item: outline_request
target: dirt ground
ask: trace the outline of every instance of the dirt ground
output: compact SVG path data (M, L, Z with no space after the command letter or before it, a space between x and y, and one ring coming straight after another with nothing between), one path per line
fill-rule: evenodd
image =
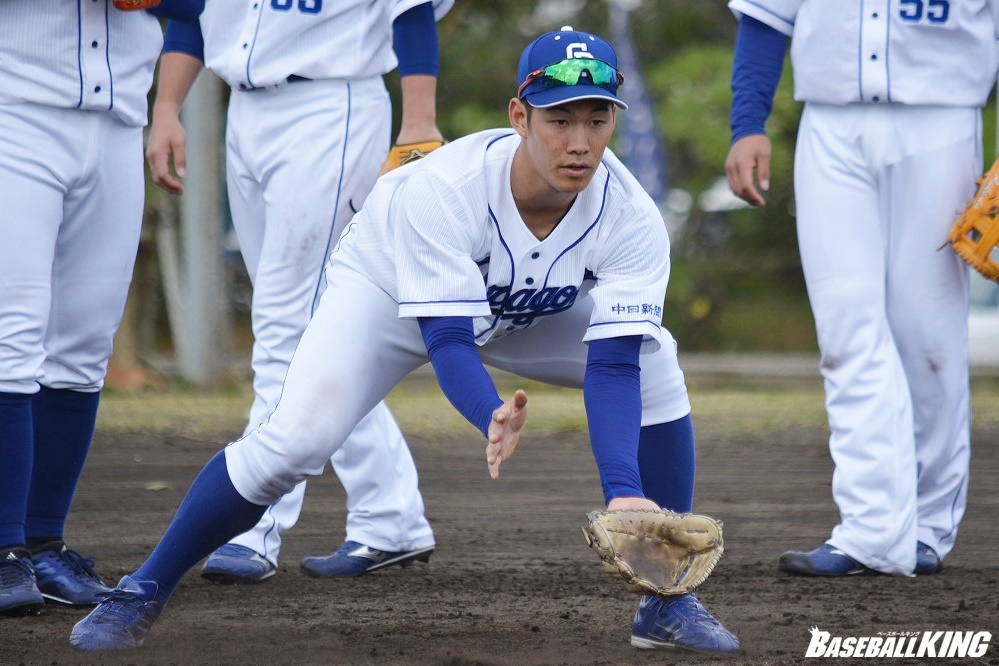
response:
M279 574L257 586L213 586L193 571L185 578L142 649L121 655L75 653L66 642L71 627L86 611L49 606L37 617L0 618L0 664L33 666L73 664L211 665L348 664L470 666L746 663L803 664L811 626L842 637L937 630L999 631L999 565L996 511L999 500L999 428L975 428L970 503L957 546L939 575L908 579L876 576L829 580L788 576L775 571L775 559L785 548L810 549L823 541L837 516L829 491L831 467L823 428L789 428L764 436L720 433L699 425L698 482L694 509L724 521L726 554L699 594L711 610L742 639L742 654L730 659L634 649L628 643L637 598L604 572L579 531L584 514L601 503L594 465L585 437L574 432L524 443L497 483L487 477L480 445L464 440L410 438L438 547L429 564L390 569L350 581L317 580L300 573L299 560L307 555L331 552L342 540L343 492L330 474L311 482L302 520L286 537ZM227 437L195 438L160 431L98 435L76 497L67 536L72 545L97 560L98 569L110 583L134 569L153 546L197 471ZM983 658L962 660L977 664L999 664L999 646L992 644ZM914 659L883 659L892 663L917 663Z

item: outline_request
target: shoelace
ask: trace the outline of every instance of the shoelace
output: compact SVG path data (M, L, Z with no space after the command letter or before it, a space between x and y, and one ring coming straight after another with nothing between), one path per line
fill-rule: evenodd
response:
M114 588L102 595L94 617L94 623L100 624L105 623L118 625L122 623L115 621L119 619L128 621L134 618L138 609L135 603L139 602L143 607L148 601L136 593L118 588Z
M69 548L64 548L59 551L48 551L52 554L44 558L40 561L45 565L51 566L54 569L62 569L64 572L82 574L87 576L97 581L101 580L94 568L95 562L92 560L84 557L78 552Z
M676 602L680 607L682 614L699 623L708 623L714 625L719 623L692 594Z
M7 588L22 584L34 574L31 565L27 562L19 558L11 558L9 559L0 559L0 586Z

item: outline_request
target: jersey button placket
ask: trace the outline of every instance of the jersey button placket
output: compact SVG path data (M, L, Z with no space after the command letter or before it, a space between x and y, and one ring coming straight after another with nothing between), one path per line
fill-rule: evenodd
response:
M81 72L85 73L82 82L84 93L80 107L84 109L108 109L111 103L110 98L106 92L101 92L108 88L104 84L110 81L112 76L106 54L100 48L101 44L107 44L107 35L104 18L98 13L98 19L94 20L94 13L101 11L95 8L90 8L85 11L82 26L83 32L81 45L88 43L92 46L90 50L80 49L79 54Z
M886 8L883 1L871 3L875 5L862 19L862 37L860 48L863 55L860 68L860 92L862 101L880 102L888 100L887 54L885 50L887 42L887 32L889 28L889 22L883 18Z

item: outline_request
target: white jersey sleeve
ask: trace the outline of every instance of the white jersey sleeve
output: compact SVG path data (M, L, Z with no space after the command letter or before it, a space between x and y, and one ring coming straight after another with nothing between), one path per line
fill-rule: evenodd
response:
M999 71L999 0L866 0L862 2L842 0L730 0L729 7L737 16L748 15L792 37L791 56L794 72L795 100L836 105L867 103L973 107L984 107Z
M638 182L609 149L603 159L608 171L604 194L603 220L595 227L594 252L589 269L596 278L596 286L589 292L594 304L589 327L583 341L630 335L643 335L643 351L654 351L664 342L661 329L664 304L670 268L670 245L665 223L657 207Z
M428 0L261 0L254 2L239 0L208 0L200 19L205 49L205 65L236 90L249 90L282 84L292 75L312 79L330 79L347 80L381 76L395 69L397 62L392 43L392 22L398 15ZM433 0L434 13L438 20L450 10L454 0Z
M0 103L34 103L56 107L111 112L128 125L143 126L147 121L147 96L152 84L154 67L163 43L163 32L159 20L145 11L121 11L112 6L112 0L88 0L84 2L66 2L62 0L0 0Z

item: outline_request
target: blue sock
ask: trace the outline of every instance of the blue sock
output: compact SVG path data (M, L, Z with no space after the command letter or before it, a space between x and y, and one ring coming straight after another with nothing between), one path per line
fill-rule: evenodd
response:
M234 537L252 528L258 521L268 507L251 503L240 495L233 486L226 465L224 451L220 451L206 465L195 480L162 538L150 556L132 576L137 579L154 581L159 584L161 592L169 596L182 577L201 560Z
M695 441L690 414L682 418L671 422L641 427L638 455L641 478L644 494L663 508L680 513L686 513L692 510L695 475Z
M0 392L0 457L3 461L0 465L0 547L25 545L24 525L32 465L32 444L31 395Z
M84 392L61 389L42 388L32 398L32 415L34 434L34 457L25 523L25 535L28 541L35 545L45 541L61 540L70 506L92 442L100 396L100 392Z

